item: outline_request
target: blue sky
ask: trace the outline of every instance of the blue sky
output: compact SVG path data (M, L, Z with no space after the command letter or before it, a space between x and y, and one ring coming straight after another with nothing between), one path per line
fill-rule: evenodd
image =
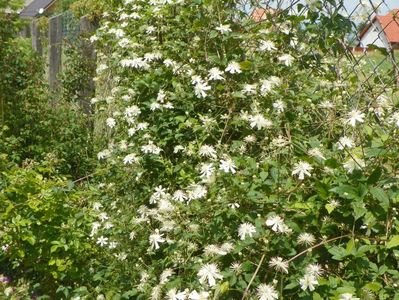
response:
M381 14L385 14L391 9L395 8L399 8L399 0L343 0L346 8L348 12L352 12L355 8L359 8L359 6L360 2L365 3L369 3L373 2L375 5L379 7L379 13ZM301 2L305 3L307 1L305 0L271 0L267 1L269 3L273 6L273 4L276 5L276 3L283 3L283 8L284 6L286 7L291 5L294 1L297 3ZM380 3L383 2L382 5L378 6L378 2L379 3Z
M380 6L381 10L381 13L386 13L389 9L398 8L399 8L399 0L385 0L385 5L384 3ZM344 0L345 6L346 6L348 10L352 10L358 5L360 1L358 0ZM379 3L381 1L379 0L374 0L371 2L375 3ZM370 0L363 0L363 2L370 2Z

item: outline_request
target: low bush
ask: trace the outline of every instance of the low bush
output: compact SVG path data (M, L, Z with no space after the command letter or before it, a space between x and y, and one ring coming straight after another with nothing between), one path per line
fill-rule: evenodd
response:
M83 283L82 279L89 277L89 271L85 264L95 252L88 240L90 231L89 225L92 221L91 214L86 207L90 193L76 190L73 183L62 177L54 174L54 168L49 157L46 164L26 163L25 167L12 166L8 165L7 169L2 168L0 175L0 218L2 226L0 233L0 259L1 263L0 272L4 274L12 284L22 278L29 281L32 287L28 292L34 291L40 295L48 295L51 299L55 298L56 291L62 286L74 286L77 281Z

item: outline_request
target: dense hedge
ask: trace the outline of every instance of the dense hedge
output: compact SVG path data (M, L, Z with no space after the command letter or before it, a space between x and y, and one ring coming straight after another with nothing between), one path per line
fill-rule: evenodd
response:
M100 27L91 40L97 47L97 96L92 99L98 144L85 131L78 114L56 110L31 134L27 131L25 138L36 136L33 143L20 142L21 135L8 135L8 144L2 144L0 188L2 228L0 257L5 274L0 279L0 293L14 299L37 296L53 299L166 299L171 300L226 299L341 299L397 299L399 240L397 212L399 198L397 186L399 106L396 87L379 95L380 85L368 90L350 70L343 43L353 24L337 10L324 11L325 1L312 1L310 8L298 3L296 14L273 10L262 22L256 22L249 13L260 4L253 0L246 6L235 0L127 0L105 4ZM43 161L20 160L18 167L8 161L13 143L24 153L44 153L36 156L20 156ZM85 146L89 149L102 147L94 167ZM43 87L23 80L33 95ZM68 132L77 139L65 141L61 137ZM36 95L35 99L51 97L47 92ZM19 103L24 110L28 100L24 96ZM73 92L75 77L68 77ZM46 144L48 131L54 137ZM64 99L63 103L73 103L74 99ZM338 4L330 0L331 9ZM47 151L49 144L56 151Z

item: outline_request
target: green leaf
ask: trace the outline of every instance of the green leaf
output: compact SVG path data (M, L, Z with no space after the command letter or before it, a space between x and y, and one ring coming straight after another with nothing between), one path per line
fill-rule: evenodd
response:
M369 290L373 292L378 292L382 287L382 285L380 283L376 282L369 282L371 283L367 283L364 287L364 288Z
M323 300L323 298L319 295L321 294L315 293L313 293L313 300Z
M86 286L81 286L73 290L74 293L83 294L84 292L84 294L88 293L88 290Z
M12 203L11 203L10 202L4 213L2 217L3 218L7 218L9 213L13 210L14 206Z
M371 187L370 190L370 192L374 198L378 200L380 203L381 207L383 207L385 211L387 211L389 207L389 198L383 189L375 187Z
M290 206L290 208L300 210L307 210L311 209L311 207L310 203L296 202L294 202L293 205Z
M382 174L382 168L378 167L377 167L370 175L367 181L368 184L371 185L377 183L380 178Z
M117 293L118 294L113 295L112 300L120 300L121 299L121 295Z
M355 202L351 204L353 205L352 206L354 211L353 215L355 219L356 220L357 220L366 214L367 210L363 202Z
M357 249L357 250L355 254L356 257L360 257L364 256L365 253L369 251L372 247L368 245L363 245L361 246Z
M266 172L262 171L259 175L262 181L266 180L268 176L268 172Z
M56 252L59 246L57 245L53 245L52 247L51 245L50 252L51 253L52 253Z
M384 156L387 152L387 151L381 148L366 148L365 150L365 154L366 158L377 157L379 157Z
M317 191L317 195L323 200L328 199L329 195L328 191L329 187L329 185L319 182L315 184L315 187Z
M388 242L386 247L389 249L399 246L399 235L395 235L388 241L390 242Z
M365 127L364 125L364 129L366 133L370 136L372 136L373 131L371 127L366 125Z
M353 253L355 248L355 244L353 239L350 239L347 244L346 249L346 254L349 255Z
M251 69L251 65L252 65L251 61L244 61L240 63L240 67L244 70L249 70Z
M325 206L326 210L327 210L328 214L330 214L334 211L337 206L329 204L328 202Z
M21 258L24 258L25 256L25 252L21 249L20 249L16 252L18 252L18 256Z
M288 290L293 289L297 287L298 287L299 284L295 281L294 281L290 283L283 288L286 290Z
M356 190L354 187L347 185L342 185L331 189L330 191L335 193L342 197L343 198L349 199L353 199L358 198L357 188Z
M34 236L23 236L22 239L24 241L26 241L33 246L34 244L35 246L36 240Z
M213 30L212 30L209 35L210 38L212 39L218 36L218 32Z
M222 294L226 293L229 289L229 282L227 281L225 282L223 282L220 286L220 294Z
M186 122L184 121L188 118L186 116L182 115L178 116L176 116L175 119L176 120L180 122L181 123Z
M130 297L132 297L136 295L137 295L137 291L136 289L132 289L132 290L125 292L122 296L123 299L130 299Z
M334 246L330 248L329 247L328 252L334 256L332 258L339 261L344 259L343 258L347 255L346 249L336 246Z
M348 293L355 294L356 294L356 289L354 287L350 286L343 286L345 287L341 287L337 288L337 292L340 294Z

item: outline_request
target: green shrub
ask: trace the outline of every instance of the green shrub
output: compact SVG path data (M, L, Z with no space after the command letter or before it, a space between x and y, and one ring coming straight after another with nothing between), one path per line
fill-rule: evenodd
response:
M22 279L17 282L11 282L10 278L1 274L0 275L0 295L1 299L14 300L28 300L32 299L32 295L30 291L30 287L28 283Z
M398 296L399 273L397 260L399 241L397 213L398 202L397 173L399 145L396 138L399 118L397 93L387 92L376 100L375 91L384 88L377 85L370 91L352 74L346 72L348 61L341 60L347 49L340 43L350 31L352 23L337 10L322 11L326 1L313 1L311 10L303 10L303 4L298 4L299 14L277 11L257 23L248 15L257 5L241 7L242 1L153 1L126 1L111 11L93 40L97 40L99 61L98 74L103 94L95 99L99 120L105 128L101 136L106 147L97 155L104 164L104 187L102 200L95 203L99 216L106 216L113 228L96 223L93 241L105 253L96 268L97 290L110 299L266 299L393 299ZM338 7L338 1L328 1L332 5Z
M60 173L69 174L75 178L84 176L92 171L92 141L91 137L92 127L91 117L87 115L74 99L70 99L81 86L82 80L78 80L65 87L71 91L65 94L65 99L61 96L50 93L44 77L45 63L32 49L30 40L17 37L17 32L19 28L19 20L14 18L12 23L8 17L0 18L0 24L9 29L7 33L2 33L1 37L4 41L0 50L0 108L0 133L3 141L0 145L0 149L3 153L7 153L14 162L21 163L26 159L42 160L50 153L56 156L62 163L58 165ZM72 84L80 86L71 87Z
M86 266L86 262L95 251L87 240L90 231L88 226L91 219L86 207L88 197L91 193L75 190L73 183L69 182L64 178L53 174L54 170L50 160L47 164L37 165L33 162L22 168L16 166L1 170L0 177L0 218L2 226L0 233L0 243L3 247L0 251L1 272L13 280L24 278L35 284L35 288L41 293L48 294L53 299L59 286L74 286L77 280L82 282L89 272Z
M99 145L103 147L97 156L100 162L92 175L99 185L76 186L60 175L60 171L78 176L91 172L91 137L85 126L88 120L74 110L75 103L47 105L50 98L40 82L25 83L30 70L25 60L20 64L21 80L4 79L11 85L21 86L20 95L9 86L12 97L21 97L2 128L1 134L5 141L0 148L8 154L1 156L0 201L2 225L0 236L2 246L0 271L13 279L27 279L35 290L52 298L184 300L213 299L321 299L344 300L398 298L399 221L398 156L399 101L396 88L387 89L383 86L363 86L343 57L346 49L341 43L350 32L351 22L337 9L338 1L312 1L308 10L299 2L297 14L277 10L258 23L248 14L260 3L229 0L127 0L110 2L101 27L91 40L97 44L99 64L97 68L98 96L94 99ZM74 60L64 95L75 98L81 64ZM14 166L8 158L24 161L21 167ZM26 158L41 159L39 165ZM11 153L16 145L19 154Z
M52 97L43 81L43 66L40 59L23 47L20 53L15 53L9 58L10 62L4 70L7 72L8 89L1 92L6 102L4 106L1 134L4 142L0 147L2 151L9 154L11 159L19 163L26 159L42 160L49 153L51 153L64 163L59 164L59 173L68 174L76 178L83 176L91 172L92 168L92 126L91 116L86 114L78 103L54 96ZM30 65L38 65L39 67L33 70L26 68ZM15 41L16 45L25 44L25 41Z

